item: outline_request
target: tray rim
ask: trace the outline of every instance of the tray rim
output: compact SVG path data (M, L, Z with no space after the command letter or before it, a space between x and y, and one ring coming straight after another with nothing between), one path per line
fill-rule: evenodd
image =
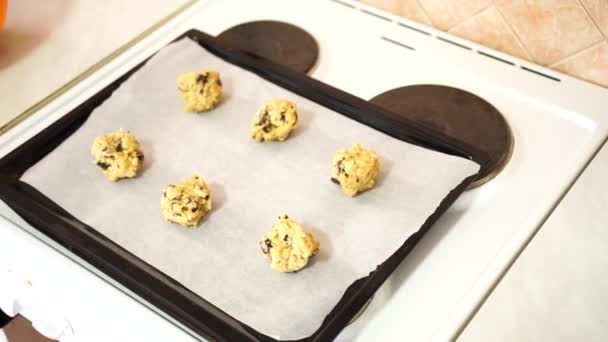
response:
M77 255L93 266L193 331L212 340L275 341L232 317L145 262L105 237L92 228L81 222L34 188L19 180L22 173L50 152L84 123L92 111L129 77L148 61L149 57L5 156L0 161L0 198L36 229ZM237 66L254 72L264 79L314 101L350 118L403 141L476 161L481 167L480 172L465 179L445 197L433 214L429 216L421 228L407 239L403 245L366 277L357 280L346 289L342 297L326 317L321 326L314 334L300 340L313 341L323 341L334 338L373 294L414 247L423 235L441 215L475 179L485 166L482 156L478 150L425 128L356 97L306 76L241 51L225 46L214 37L197 30L188 30L173 41L190 38L215 55ZM98 253L133 266L139 264L140 278L150 279L157 288L132 277L133 271L129 272L113 267ZM194 308L192 296L202 302L202 307ZM303 87L313 93L303 94L293 88ZM408 132L395 132L395 126ZM176 305L176 298L182 301L183 306ZM95 248L90 248L92 240ZM33 151L31 147L40 147ZM54 138L54 143L47 143ZM310 98L315 95L321 98Z

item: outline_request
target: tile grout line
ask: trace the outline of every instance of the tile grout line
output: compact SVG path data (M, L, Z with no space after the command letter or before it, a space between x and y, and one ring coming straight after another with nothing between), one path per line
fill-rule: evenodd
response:
M607 42L603 38L602 40L595 42L588 46L581 48L580 50L573 53L569 55L564 57L557 61L552 63L553 64L548 65L549 68L553 68L557 65L569 59L578 57L578 56L591 50ZM577 75L573 75L569 74L569 75L578 77Z
M458 26L466 23L474 19L483 12L489 9L493 6L496 7L494 3L494 1L491 1L490 5L484 8L468 17L456 24L449 28L446 32L451 33L450 31L454 29ZM483 44L479 44L484 46L489 47Z
M507 30L512 34L514 38L516 43L523 53L523 57L515 55L506 51L498 49L497 47L493 47L488 44L484 43L478 42L470 38L463 37L451 31L457 28L461 25L464 25L468 22L474 19L483 12L493 7L498 11L498 10L493 0L491 5L477 14L465 19L465 20L454 26L447 32L453 34L464 39L471 41L480 45L487 48L493 49L500 52L513 57L522 59L527 58L527 61L531 59L528 53L524 48L519 40L508 24L500 14L499 16Z
M478 15L489 8L494 5L494 1L492 0L485 6L481 9L455 23L445 30L445 32L450 32L448 31L459 25Z
M473 39L461 37L460 35L453 33L452 29L453 30L457 28L461 25L464 25L471 21L476 17L474 16L472 16L467 18L461 22L453 26L449 29L444 32L446 32L450 34L452 34L456 36L470 41L477 42L472 40Z
M603 39L607 39L608 38L604 32L602 30L599 25L593 17L589 12L589 11L586 7L582 2L581 0L576 0L583 9L583 10L588 18L593 24L603 38Z
M425 17L428 21L431 27L436 28L436 27L431 19L431 18L427 11L420 2L419 0L415 0L415 1L418 5L420 7L421 11Z
M468 17L454 25L449 28L446 32L451 33L450 31L451 31L461 25L465 24L470 21L476 18L478 14L479 14L487 9L493 5L491 5L479 12Z
M515 29L509 22L498 5L493 1L495 7L500 16L503 20L509 29L515 37L517 41L521 46L529 61L535 63L537 63L536 62L532 54L524 43L523 41Z

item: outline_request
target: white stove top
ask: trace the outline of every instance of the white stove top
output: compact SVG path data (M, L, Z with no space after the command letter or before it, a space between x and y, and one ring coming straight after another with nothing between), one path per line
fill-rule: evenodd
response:
M319 0L282 1L278 0L250 1L220 0L200 2L7 134L0 140L0 154L3 155L186 30L194 27L213 35L242 22L270 19L293 23L311 33L320 45L320 58L311 76L367 100L387 90L405 85L429 83L448 85L469 91L485 99L501 111L511 126L515 143L512 159L504 170L491 182L465 194L449 209L381 288L364 314L340 335L340 340L445 340L455 336L499 278L544 221L607 135L608 119L602 117L599 109L608 107L608 94L598 87L491 50L351 1ZM155 340L188 341L191 337L117 289L48 247L49 241L41 242L26 233L38 234L3 207L0 213L19 225L1 224L0 242L10 241L9 247L0 249L0 261L11 260L0 271L11 269L35 278L34 287L42 294L53 293L51 305L31 305L30 316L42 326L56 309L64 319L49 326L70 326L64 334L73 334L81 341ZM29 256L28 260L13 261L12 254ZM32 262L40 259L49 261L42 266ZM512 64L489 57L487 53ZM100 331L100 324L111 328ZM544 73L539 75L525 68Z

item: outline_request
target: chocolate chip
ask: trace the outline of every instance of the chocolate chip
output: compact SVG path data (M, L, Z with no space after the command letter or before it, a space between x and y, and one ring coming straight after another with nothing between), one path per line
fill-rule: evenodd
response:
M176 216L180 216L181 218L182 214L178 212L175 212L174 215Z
M191 213L192 211L193 213L197 211L199 208L198 207L194 207L191 209Z
M342 164L343 164L343 160L339 160L336 164L336 166L338 169L338 173L345 173L344 168Z
M220 79L219 78L217 79L216 80L218 86L222 86L222 83Z
M116 146L116 148L115 148L117 152L122 152L123 150L122 141L120 141Z
M269 253L271 248L272 248L272 243L270 239L265 239L265 240L260 242L260 246L262 251L264 254L268 254Z
M331 177L331 181L336 184L340 185L340 184L339 180L333 177Z
M102 152L106 152L108 148L106 147L105 146L102 150Z
M210 196L211 195L206 195L204 198L204 200L209 200Z
M269 126L265 126L262 130L264 131L262 132L269 133L271 129Z
M105 170L109 168L110 166L109 164L102 162L97 162L97 164L101 169Z
M137 159L141 161L142 159L143 161L144 157L143 153L139 152L137 154Z
M270 120L269 115L267 111L265 111L260 118L258 125L266 125Z
M166 192L165 190L163 193L163 197L167 198L165 197L167 197Z
M285 117L285 112L282 112L280 118L281 121L284 122L285 122L286 116Z
M196 82L203 84L203 85L207 83L208 77L208 75L206 74L199 74L196 79Z

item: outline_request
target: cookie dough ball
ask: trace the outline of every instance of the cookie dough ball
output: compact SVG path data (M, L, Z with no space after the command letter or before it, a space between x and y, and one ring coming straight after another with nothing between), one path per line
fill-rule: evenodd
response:
M168 185L164 192L160 202L162 214L166 221L176 223L185 226L192 226L197 225L206 214L210 211L212 206L210 194L210 190L204 180L197 176L193 176L177 183Z
M291 101L277 99L279 100L273 100L258 109L253 121L251 130L253 139L257 141L284 141L295 127L298 120L296 105Z
M361 148L360 144L354 144L351 148L339 150L333 158L332 165L332 181L340 185L343 191L350 196L354 196L358 193L364 191L373 187L375 183L375 179L378 173L380 164L378 156L371 150Z
M265 257L271 260L271 268L280 272L294 272L299 270L306 266L310 257L314 256L318 252L320 245L316 238L309 233L305 232L299 224L292 220L286 215L281 215L272 230L263 236L260 242L261 249Z
M222 97L223 89L221 81L218 72L207 70L202 70L197 72L188 72L183 74L178 77L178 88L180 95L185 102L184 111L191 112L201 112L211 110L218 104Z
M142 165L144 156L140 149L140 145L134 136L128 132L120 129L112 133L96 138L91 148L91 152L98 166L102 169L104 174L112 181L116 181L122 178L131 178L136 176Z

